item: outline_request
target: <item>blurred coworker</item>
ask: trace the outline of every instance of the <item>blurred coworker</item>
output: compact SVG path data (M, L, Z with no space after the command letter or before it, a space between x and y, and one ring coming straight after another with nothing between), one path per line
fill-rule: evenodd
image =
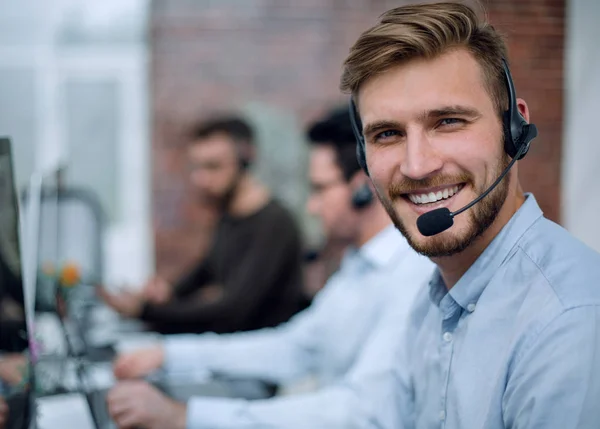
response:
M3 385L16 386L22 381L23 370L27 363L24 352L27 347L26 327L24 313L24 300L21 276L12 269L7 262L4 252L0 245L0 393Z
M152 324L154 328L164 333L193 332L199 333L208 331L222 333L251 330L273 326L286 321L301 308L302 296L302 250L300 234L293 217L249 171L255 152L253 131L244 120L233 117L225 117L202 123L194 128L188 150L191 182L202 200L218 207L222 215L212 247L205 258L190 272L173 285L160 278L151 279L140 293L110 294L100 287L100 293L109 305L126 317L139 318Z
M27 364L27 359L25 354L11 353L5 354L3 350L0 350L0 429L5 429L21 428L21 419L25 417L26 410L24 400L15 398L14 394L11 394L13 400L11 406L14 407L12 411L12 422L9 423L10 411L8 402L2 395L11 391L23 391L19 386L22 383ZM0 322L0 331L3 327Z
M22 382L24 371L27 365L27 359L25 353L6 353L2 350L0 350L0 391L3 385L16 386Z
M22 333L26 331L24 309L24 301L21 275L17 275L7 262L3 250L0 248L0 355L4 352L22 352L27 346L27 338Z
M0 429L4 429L6 423L8 419L8 415L9 411L8 406L2 396L0 396Z
M340 270L332 276L308 309L280 327L242 334L167 337L162 346L121 356L115 363L115 375L119 378L138 378L162 366L169 372L204 370L233 377L254 378L285 385L312 375L318 379L319 390L306 394L252 401L218 398L193 398L186 404L173 401L142 381L121 381L108 395L109 412L119 427L174 428L336 428L368 427L376 405L370 400L395 363L395 344L399 341L410 305L419 287L432 274L433 264L412 250L393 225L374 195L366 176L359 168L347 109L331 112L327 118L311 127L308 133L312 146L310 161L310 178L312 191L307 210L319 217L329 240L347 240L351 244L342 261Z
M2 242L0 246L0 429L10 429L21 426L21 419L24 414L23 403L19 400L15 401L13 396L13 406L17 404L17 408L12 410L12 422L9 421L10 410L7 401L2 395L16 388L23 380L23 375L27 365L27 358L23 352L27 346L27 340L23 306L24 300L23 294L22 279L10 266L5 255Z

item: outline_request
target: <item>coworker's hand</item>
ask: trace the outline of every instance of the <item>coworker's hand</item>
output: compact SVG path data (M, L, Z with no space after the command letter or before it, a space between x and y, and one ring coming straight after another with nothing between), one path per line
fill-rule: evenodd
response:
M115 377L119 379L126 379L139 378L147 375L153 371L158 369L164 364L164 350L162 346L154 346L156 347L142 349L118 356L114 363L113 369Z
M155 276L147 282L144 286L142 291L144 299L145 299L149 302L156 304L162 304L167 302L172 298L173 289L171 284L161 277Z
M5 426L8 419L8 416L9 410L8 406L4 400L0 395L0 429L5 429Z
M140 427L147 429L185 429L187 408L185 404L177 402L167 397L146 382L140 381L123 381L110 390L107 396L107 402L109 414L119 429L132 429Z
M201 300L206 303L215 303L223 298L224 291L222 287L217 285L209 285L202 288L196 292L200 297Z
M18 385L23 379L23 374L27 364L27 359L24 354L16 353L2 355L0 358L0 380L12 386Z
M145 301L141 292L124 291L116 294L109 292L105 287L99 286L96 289L97 294L104 302L107 305L120 314L125 317L136 318L140 316Z

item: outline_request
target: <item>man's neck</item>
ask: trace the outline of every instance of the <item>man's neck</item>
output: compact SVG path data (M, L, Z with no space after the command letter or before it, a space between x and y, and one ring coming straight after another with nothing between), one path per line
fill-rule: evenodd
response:
M360 226L354 244L357 247L361 247L373 238L387 227L391 225L391 220L381 205L375 203L361 211L359 220Z
M258 182L249 174L245 174L240 178L226 211L228 214L237 217L241 217L250 215L258 211L268 203L271 197L270 193L267 188Z
M516 194L512 198L508 198L492 225L466 249L458 254L446 257L431 258L434 263L438 266L443 280L448 290L452 288L475 262L484 251L510 220L525 201L524 193L519 189Z

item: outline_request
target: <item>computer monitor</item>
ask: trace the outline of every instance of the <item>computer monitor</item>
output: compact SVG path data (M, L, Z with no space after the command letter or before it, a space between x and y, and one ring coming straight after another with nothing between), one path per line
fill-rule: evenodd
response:
M26 260L32 269L28 271L35 283L33 309L35 316L36 335L43 351L35 363L36 387L36 397L38 406L45 415L41 417L40 429L46 429L64 417L47 407L69 408L74 406L73 411L89 423L81 427L99 429L105 427L96 405L92 400L93 390L86 367L86 353L81 348L82 335L77 324L67 323L75 321L64 299L57 299L62 296L57 282L65 260L64 251L64 232L65 222L62 204L63 193L60 187L59 173L55 170L32 175L30 182L22 197L24 210L27 245ZM73 333L66 325L76 328ZM54 348L61 342L64 347Z
M24 288L24 274L21 243L20 214L15 183L11 143L9 139L0 137L0 360L11 363L11 371L21 371L20 380L0 378L0 394L9 407L8 421L5 425L5 429L13 429L29 427L34 409L32 392L34 372L31 365L30 340L29 336L31 315L27 311L27 299L31 297Z

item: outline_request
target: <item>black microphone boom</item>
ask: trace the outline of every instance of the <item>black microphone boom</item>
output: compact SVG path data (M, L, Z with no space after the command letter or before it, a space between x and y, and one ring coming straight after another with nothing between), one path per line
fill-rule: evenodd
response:
M480 201L490 193L504 178L521 155L527 149L528 145L522 145L515 156L502 173L496 180L487 190L474 200L462 208L453 213L447 208L440 208L432 210L420 216L417 220L417 228L422 235L429 237L440 233L450 228L453 224L453 217L467 210Z

